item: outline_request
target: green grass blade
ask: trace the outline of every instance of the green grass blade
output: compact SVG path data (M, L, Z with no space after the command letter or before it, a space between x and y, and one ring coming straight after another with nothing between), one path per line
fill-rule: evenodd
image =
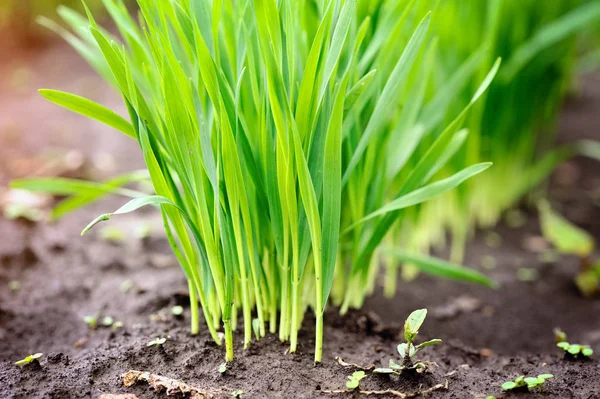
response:
M113 111L95 102L80 96L56 90L40 89L39 92L44 98L58 105L77 113L103 123L118 130L132 138L137 139L135 133L131 124Z
M391 212L396 211L425 202L435 197L451 190L458 186L466 180L480 173L489 168L492 164L489 162L470 166L447 178L430 184L409 193L394 200L378 210L369 214L346 229L343 233L347 233L360 224L374 218Z
M439 258L406 252L398 249L389 249L385 251L395 259L400 262L405 262L410 263L416 267L421 271L432 276L452 280L474 283L486 286L492 288L497 288L498 284L486 276L472 269L445 261Z
M395 105L401 88L407 75L410 70L425 39L429 26L431 16L428 14L420 23L407 45L388 80L379 98L366 128L351 158L343 176L343 185L345 185L362 157L373 137L377 133L381 130L381 126L386 122L386 117Z

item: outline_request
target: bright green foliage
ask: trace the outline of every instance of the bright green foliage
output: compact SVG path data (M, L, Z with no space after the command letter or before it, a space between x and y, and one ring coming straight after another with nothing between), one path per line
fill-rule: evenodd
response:
M14 365L23 366L32 362L42 357L43 355L43 353L38 353L27 356L23 359L20 360L14 363L16 364Z
M427 252L432 245L444 245L446 229L452 232L452 259L461 263L466 239L477 225L484 227L493 226L504 212L542 182L558 164L575 153L575 148L569 146L555 147L552 125L574 73L578 34L600 23L600 3L593 0L570 0L546 2L542 8L538 0L440 1L418 1L420 9L433 8L432 31L439 36L439 56L434 64L437 93L446 93L438 98L434 90L430 105L422 115L428 117L424 123L440 118L445 120L470 99L476 77L485 74L497 57L502 57L503 65L489 90L473 108L465 123L468 133L464 146L438 174L441 178L450 175L470 164L483 160L495 163L490 171L469 181L459 188L412 211L413 216L408 222L397 225L394 243L402 245L405 250ZM390 276L386 294L393 295L396 270L393 258L388 264ZM585 146L590 156L598 146ZM436 137L431 134L422 145ZM462 34L456 35L458 25Z
M150 341L145 345L148 347L157 346L161 346L166 342L166 338L155 338L155 339Z
M402 360L401 364L397 364L393 359L390 359L389 368L376 368L373 373L386 374L394 374L399 375L403 369L415 369L418 371L423 371L427 369L426 363L420 361L413 363L411 359L422 349L428 346L439 344L443 341L439 339L433 339L422 343L415 346L413 343L418 334L419 330L425 319L427 314L427 309L420 309L411 313L404 323L404 336L407 343L402 343L396 346Z
M585 231L574 225L557 213L551 209L550 204L546 201L541 201L538 205L542 232L544 236L549 242L553 244L557 251L563 254L574 255L581 257L585 257L591 254L594 249L594 239Z
M366 375L364 371L360 370L361 371L356 371L350 376L348 376L348 380L346 383L346 387L350 389L354 389L358 388L361 380L366 377Z
M199 331L199 303L211 336L220 345L219 329L223 327L227 361L233 358L233 322L241 311L245 348L251 343L254 311L260 338L269 330L296 350L299 330L306 309L312 308L316 316L315 362L322 359L323 312L330 296L343 310L360 305L373 286L377 270L376 251L398 220L407 220L411 208L450 190L489 167L489 163L470 164L438 180L433 178L463 145L467 132L461 128L470 109L481 98L500 68L497 60L478 79L465 108L449 111L447 105L433 106L424 100L433 82L438 40L429 34L432 14L414 7L414 0L247 0L235 3L209 0L138 1L140 18L130 16L122 0L103 0L121 35L123 43L98 26L90 12L87 21L78 14L62 9L58 12L79 37L51 24L123 97L129 113L129 122L90 100L54 90L41 90L44 98L113 127L139 142L156 195L146 196L122 188L124 181L78 185L89 193L112 192L134 198L117 211L99 216L83 232L115 215L127 213L149 204L160 209L168 238L190 285L192 334ZM65 181L62 187L76 198L89 199L76 191L77 181ZM19 181L19 185L43 191L45 182ZM490 281L474 272L465 279L491 285ZM452 101L452 91L445 90L433 101ZM433 265L433 270L451 272L452 265Z
M565 341L561 342L557 342L557 346L565 351L569 355L573 357L586 358L590 358L593 354L593 350L587 345L571 344Z
M531 390L535 388L539 388L541 390L545 381L554 377L552 374L542 374L535 377L529 377L521 376L517 377L514 381L508 381L502 384L502 390L508 391L522 388L526 388L527 390Z

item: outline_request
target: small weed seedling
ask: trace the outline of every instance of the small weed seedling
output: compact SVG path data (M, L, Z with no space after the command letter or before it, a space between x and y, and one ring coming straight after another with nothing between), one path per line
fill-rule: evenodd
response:
M502 390L509 391L519 389L524 389L531 390L537 388L542 389L545 381L554 377L552 374L541 374L536 377L526 377L522 375L518 377L513 381L508 381L502 384Z
M590 358L593 354L593 350L588 345L572 344L565 341L557 343L558 347L564 350L566 355L575 358Z
M590 346L586 345L576 344L570 344L567 340L567 334L559 328L554 328L555 339L558 347L564 350L566 356L573 358L577 358L581 359L590 358L593 354L593 350Z
M226 374L228 370L227 367L227 362L226 364L225 362L220 364L218 370L221 375L225 375Z
M178 317L183 315L184 310L182 306L177 305L172 307L171 310L172 315Z
M110 316L105 316L102 321L103 326L107 327L111 327L115 323L114 319Z
M99 316L98 313L94 313L96 314L84 316L83 319L83 320L92 330L96 328L98 324L98 320Z
M365 372L361 370L362 371L357 371L352 374L352 375L348 376L348 380L350 380L346 382L346 387L349 389L355 389L359 387L360 381L366 377L366 376Z
M405 322L404 327L404 335L406 342L398 345L397 349L402 359L402 364L398 364L392 359L390 359L389 368L376 368L373 373L384 374L392 374L399 375L402 370L415 370L419 372L424 372L427 368L426 362L421 361L413 362L412 359L419 351L425 347L438 344L442 342L440 339L433 339L422 343L416 346L413 344L418 334L419 330L425 319L427 314L427 309L420 309L411 313Z
M119 321L116 321L112 324L111 329L114 331L118 330L118 329L123 327L123 322Z
M157 338L147 343L147 347L157 346L161 346L166 342L166 338Z
M42 357L43 355L43 353L37 353L28 356L23 359L19 360L20 361L15 362L15 365L22 366L26 365Z
M232 391L232 397L235 398L241 398L244 393L244 391L242 390L236 390Z

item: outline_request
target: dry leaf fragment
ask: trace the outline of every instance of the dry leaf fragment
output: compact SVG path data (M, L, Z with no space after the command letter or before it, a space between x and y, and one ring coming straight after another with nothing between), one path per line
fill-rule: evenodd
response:
M224 396L219 392L211 392L195 387L189 385L182 381L163 376L158 375L147 372L134 370L130 370L122 375L124 386L129 387L133 385L137 382L144 382L150 385L156 392L166 391L167 396L181 395L193 399L211 399Z

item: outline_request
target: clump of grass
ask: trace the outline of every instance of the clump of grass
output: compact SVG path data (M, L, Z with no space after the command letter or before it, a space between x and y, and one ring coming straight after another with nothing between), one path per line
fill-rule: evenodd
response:
M409 221L410 208L446 192L491 166L487 163L472 164L440 180L431 181L463 144L466 131L460 130L470 110L491 83L499 67L499 59L481 79L468 104L446 123L430 114L424 99L436 60L437 40L427 34L432 16L413 7L413 2L350 0L317 1L259 0L239 3L177 0L161 2L139 0L139 26L121 0L102 0L122 35L122 42L100 27L87 9L88 24L80 15L62 12L64 18L81 37L56 28L122 95L128 110L129 121L91 100L55 90L40 90L48 100L113 127L139 143L156 195L147 195L121 187L137 177L132 174L101 183L61 180L35 179L15 182L12 186L72 196L62 208L63 213L113 192L133 198L117 211L99 216L84 229L82 235L98 223L150 204L160 209L167 237L189 283L192 334L198 333L201 310L212 338L221 345L220 327L224 332L226 360L233 360L233 332L239 311L242 315L244 348L250 346L253 329L260 338L269 330L290 343L290 352L296 351L304 312L311 307L316 317L315 362L322 359L323 315L330 295L343 311L358 306L372 289L377 271L377 252L395 224ZM479 273L432 258L404 252L393 255L406 258L435 275L493 285ZM427 136L428 145L425 151L417 151ZM434 114L445 110L433 107Z
M541 8L536 0L499 0L464 4L457 2L419 2L418 7L425 9L437 3L439 8L432 23L433 30L439 34L440 45L439 62L435 63L436 72L443 82L451 82L456 91L449 109L462 106L470 96L472 76L482 76L499 55L504 61L498 75L480 102L475 105L466 123L469 132L465 146L438 174L445 176L471 163L483 160L494 162L494 166L485 176L473 179L457 190L435 199L415 210L413 218L408 225L398 225L395 241L409 248L427 251L433 246L446 246L445 229L452 232L452 261L462 262L465 243L475 226L490 227L496 224L504 211L511 208L528 193L537 188L556 166L580 150L580 146L555 146L553 127L556 116L575 73L578 39L584 31L600 22L600 4L594 1L572 0L556 2ZM464 28L465 35L456 36L456 25ZM395 273L395 265L390 264L390 277ZM439 118L448 118L442 113Z

